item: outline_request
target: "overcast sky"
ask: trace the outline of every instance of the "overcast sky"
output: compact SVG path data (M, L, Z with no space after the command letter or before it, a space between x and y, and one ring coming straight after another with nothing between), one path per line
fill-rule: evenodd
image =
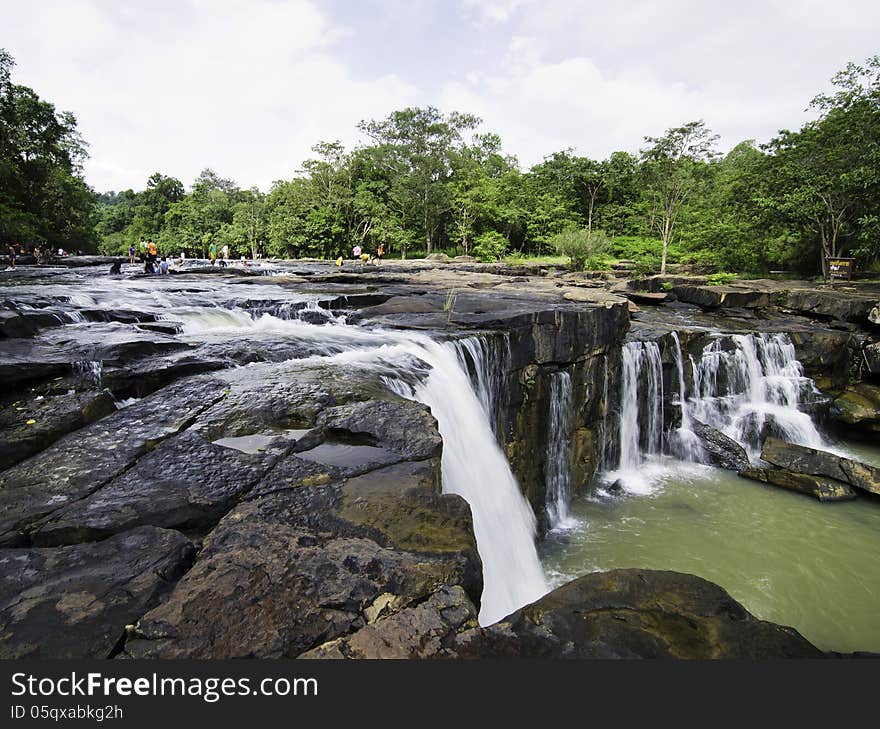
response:
M244 185L267 189L273 180L292 178L316 141L340 139L351 146L359 141L356 124L407 106L427 105L477 114L526 168L554 151L571 147L581 154L602 158L618 148L636 152L645 137L700 117L720 136L723 150L749 137L766 142L779 128L796 128L808 118L807 104L850 59L859 62L880 51L880 2L868 0L777 0L624 2L581 0L183 0L130 3L117 0L0 0L0 44L15 57L14 81L33 87L42 97L75 114L91 156L85 167L86 179L97 190L144 188L148 175L159 170L189 184L205 166Z

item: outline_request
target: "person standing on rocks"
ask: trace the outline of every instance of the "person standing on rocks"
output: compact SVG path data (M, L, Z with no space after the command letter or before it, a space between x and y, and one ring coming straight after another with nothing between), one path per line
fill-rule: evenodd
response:
M217 247L216 242L212 241L209 247L209 257L212 266L216 265L217 253Z
M359 262L362 250L360 245L356 244L353 248L353 251L352 251L355 262Z
M135 261L135 248L133 244L129 246L129 261L130 265L133 265Z
M384 255L384 243L379 243L377 250L377 253L375 259L375 263L377 266L381 265L382 258Z

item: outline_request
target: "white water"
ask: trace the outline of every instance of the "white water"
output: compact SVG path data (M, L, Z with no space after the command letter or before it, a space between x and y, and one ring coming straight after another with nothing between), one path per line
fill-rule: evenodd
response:
M799 410L803 396L818 394L813 381L806 377L787 334L762 334L726 335L715 340L704 348L699 363L693 360L694 392L689 402L693 418L712 426L743 445L753 459L757 457L766 430L790 442L821 449L826 445L808 413ZM733 349L724 350L725 340L733 345Z
M461 495L470 504L478 548L483 564L484 587L479 618L480 625L489 625L545 594L548 587L535 547L536 520L529 504L522 494L487 419L483 403L489 395L475 391L460 359L468 341L440 344L424 336L406 333L401 335L403 349L431 366L430 375L414 387L399 381L388 380L388 384L399 393L427 404L436 419L444 443L441 461L443 492ZM477 368L488 369L492 364L481 358ZM491 382L491 375L484 371L478 382Z
M663 445L663 396L662 365L659 347L656 342L629 342L622 347L622 375L620 395L619 440L619 463L617 469L607 473L605 479L609 482L619 481L627 490L637 493L649 493L651 488L650 471L645 465L647 459L660 455Z
M828 448L809 415L800 408L806 398L818 395L814 383L804 375L793 345L786 334L751 334L719 335L704 348L699 358L690 357L693 379L692 393L687 393L683 354L677 333L671 332L678 388L674 401L680 410L680 425L670 432L669 443L663 444L662 373L659 346L654 342L625 343L622 352L623 369L620 393L619 466L603 476L606 483L618 481L628 492L649 493L674 470L682 468L683 464L673 462L668 456L674 456L684 462L698 464L704 462L704 453L699 439L692 430L694 421L705 423L741 444L753 460L758 460L762 441L769 433L789 441L818 449Z
M551 390L548 439L545 466L546 510L551 529L569 528L575 524L570 515L571 484L572 476L571 447L573 413L572 412L572 386L570 373L560 370L550 376Z

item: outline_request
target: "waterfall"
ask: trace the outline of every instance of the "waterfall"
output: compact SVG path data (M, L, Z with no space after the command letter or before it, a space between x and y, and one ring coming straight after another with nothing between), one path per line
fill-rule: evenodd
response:
M504 375L508 371L511 357L509 337L506 333L502 336L475 336L457 340L456 350L459 363L469 373L486 416L499 439L501 435L501 409L499 399L504 389L503 384Z
M672 447L678 456L683 460L693 462L702 462L704 455L700 441L692 429L691 405L687 396L682 348L677 332L673 331L671 337L674 343L673 354L678 380L678 388L676 404L680 407L680 425L673 433Z
M719 430L744 446L752 457L756 457L767 434L774 434L788 441L815 448L824 448L824 442L809 415L800 409L804 397L819 395L812 380L805 377L788 334L762 334L720 336L705 347L698 362L691 358L694 376L694 393L691 399L692 417Z
M629 342L622 347L622 375L620 387L620 408L618 434L618 465L616 470L606 473L606 480L622 484L627 490L639 493L648 493L651 489L648 471L644 465L648 457L660 456L663 446L663 387L661 354L657 342Z
M483 590L479 619L482 625L491 624L547 593L548 588L535 545L536 519L514 476L492 426L497 422L499 399L510 358L509 344L503 336L474 336L442 344L419 332L353 326L333 317L320 325L296 318L284 319L269 314L217 307L186 307L169 312L168 317L183 322L183 337L202 341L240 336L253 340L259 336L303 343L300 362L362 368L379 373L386 386L400 395L429 405L443 440L441 471L443 492L461 495L470 505L477 546L483 566Z
M654 455L661 452L663 427L663 392L661 356L658 344L654 342L631 342L624 345L622 352L623 375L621 389L621 402L619 436L619 470L633 470L642 463L644 455Z
M484 387L500 374L483 371L476 373L476 390L463 363L466 351L473 355L472 340L440 344L423 335L400 332L400 348L431 366L428 376L414 385L386 377L387 385L399 394L413 398L429 406L437 421L443 444L441 463L443 492L461 495L470 504L478 548L483 565L484 588L479 617L481 625L489 625L545 594L548 588L535 546L536 520L528 502L522 494L494 434L484 403L491 401ZM479 357L474 361L478 369L487 367L487 358Z
M564 370L552 374L550 378L551 390L548 439L545 466L546 509L551 529L565 527L571 523L569 509L571 490L572 465L571 461L572 415L572 387L570 374Z

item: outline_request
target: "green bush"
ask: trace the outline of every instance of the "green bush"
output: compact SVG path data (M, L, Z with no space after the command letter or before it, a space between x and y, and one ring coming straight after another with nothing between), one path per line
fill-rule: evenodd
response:
M610 250L611 242L607 235L601 230L588 231L587 229L569 228L551 238L551 243L559 255L569 256L572 270L584 270L589 262L591 266L601 266L605 252Z
M503 257L508 245L507 239L500 233L496 231L487 231L480 235L475 239L472 251L473 255L481 262L494 262L499 260Z
M724 285L737 279L738 275L734 273L724 272L718 272L707 277L707 285L712 286Z

